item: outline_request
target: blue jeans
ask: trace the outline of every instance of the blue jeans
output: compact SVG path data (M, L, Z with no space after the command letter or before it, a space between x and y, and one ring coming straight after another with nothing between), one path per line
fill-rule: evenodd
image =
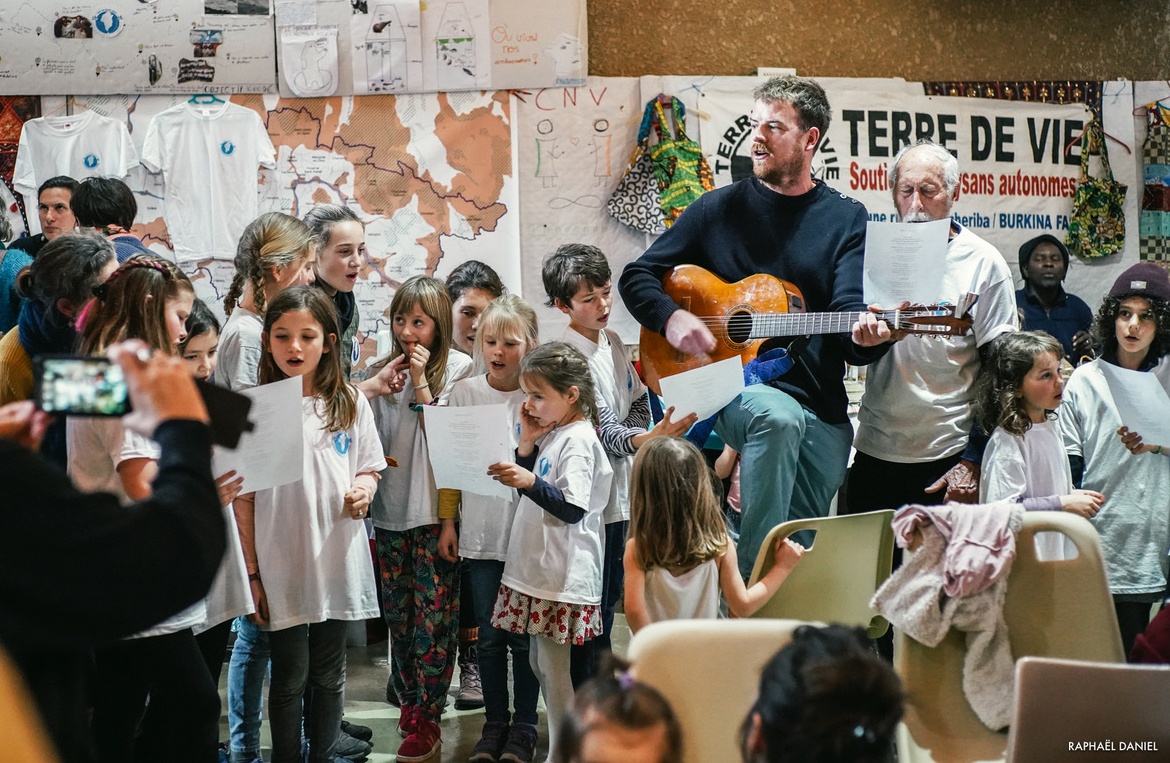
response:
M629 524L628 519L604 524L601 610L603 626L603 633L581 645L573 645L571 649L571 672L574 688L578 688L596 674L603 654L612 650L611 634L617 602L622 598L624 582L624 550Z
M852 438L851 424L832 425L824 423L785 392L765 385L752 385L722 410L715 422L715 430L725 442L741 453L741 532L737 550L740 572L745 579L749 578L764 539L772 527L789 520L828 516L831 500L844 480Z
M464 558L461 563L465 565L466 579L470 587L475 619L479 628L478 661L485 703L485 721L509 722L508 649L511 648L513 679L511 699L514 707L512 721L537 725L537 702L540 686L529 662L529 637L494 628L491 623L493 608L499 591L504 565L504 561L471 559Z
M236 638L229 664L228 677L228 709L231 763L250 763L260 757L261 742L260 735L263 700L263 683L269 667L269 645L268 634L243 616L235 620Z
M306 731L311 742L308 760L312 763L333 763L342 715L346 660L345 646L348 622L340 620L327 621L297 626L268 633L272 659L272 673L269 697L269 709L272 738L272 763L301 763L303 702L307 687L312 687L312 700Z

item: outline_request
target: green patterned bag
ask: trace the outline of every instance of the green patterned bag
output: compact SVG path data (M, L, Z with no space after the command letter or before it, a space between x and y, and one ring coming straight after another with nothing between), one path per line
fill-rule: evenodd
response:
M1116 253L1123 248L1125 235L1124 203L1127 187L1115 180L1110 166L1102 128L1098 119L1092 119L1086 128L1081 141L1081 180L1075 191L1066 244L1072 253L1083 258L1097 258ZM1088 170L1090 153L1100 153L1104 178L1091 177Z
M679 216L685 208L705 192L714 189L713 175L698 143L688 138L685 131L685 106L673 96L670 103L675 127L672 131L660 97L651 102L657 113L657 124L659 128L659 142L651 148L650 153L660 191L660 202L665 224L668 228Z

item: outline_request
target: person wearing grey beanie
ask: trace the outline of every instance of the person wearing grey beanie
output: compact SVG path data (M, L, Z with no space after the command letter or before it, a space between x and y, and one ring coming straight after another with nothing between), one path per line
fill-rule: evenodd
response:
M1054 336L1061 342L1065 355L1073 365L1094 358L1092 331L1093 310L1080 298L1065 291L1063 283L1068 271L1070 260L1069 250L1060 239L1050 234L1042 234L1024 243L1019 249L1019 268L1024 284L1015 294L1023 329L1044 331Z
M1170 274L1160 264L1138 263L1119 275L1097 313L1095 327L1102 349L1102 356L1077 368L1067 382L1058 416L1075 486L1103 493L1107 498L1099 513L1091 520L1098 531L1125 652L1149 623L1151 605L1163 599L1167 585L1167 549L1170 545L1170 464L1170 443L1144 442L1140 433L1143 428L1150 434L1148 418L1137 414L1124 414L1119 399L1141 395L1140 404L1153 406L1148 391L1138 392L1133 381L1126 381L1133 371L1151 374L1165 391L1170 388Z

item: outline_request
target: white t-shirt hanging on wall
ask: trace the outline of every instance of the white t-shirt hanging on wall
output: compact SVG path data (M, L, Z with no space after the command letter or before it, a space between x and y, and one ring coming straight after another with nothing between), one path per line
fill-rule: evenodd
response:
M140 160L124 123L88 110L75 115L60 115L37 118L24 123L20 136L13 178L14 188L24 195L31 233L39 232L39 219L35 213L38 187L53 176L66 175L79 181L88 177L110 177L125 178Z
M177 260L187 261L212 257L230 259L234 257L238 240L244 229L259 213L257 171L259 167L274 168L275 149L257 112L232 103L201 105L188 103L180 104L156 115L149 124L143 146L143 164L153 172L162 172L165 184L164 216Z

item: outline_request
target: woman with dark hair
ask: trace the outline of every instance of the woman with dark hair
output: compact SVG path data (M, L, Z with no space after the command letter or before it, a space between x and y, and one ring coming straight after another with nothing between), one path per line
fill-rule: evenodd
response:
M93 295L93 288L104 282L117 266L114 249L108 241L94 233L72 230L47 243L28 270L18 279L17 288L24 300L15 329L0 337L0 405L32 398L34 390L32 359L38 355L72 353L78 336L73 324L81 309ZM63 419L50 424L42 445L42 453L64 467L66 463L65 429Z
M73 352L77 335L73 323L79 311L92 296L93 287L103 282L116 267L114 249L108 241L94 233L73 231L54 239L41 250L33 264L17 283L20 293L26 299L19 316L16 331L10 331L0 339L0 405L31 398L33 393L32 358L41 354Z
M883 763L889 758L897 726L903 714L904 693L899 679L890 666L873 652L862 629L835 625L820 627L798 626L791 640L763 667L757 699L742 727L742 750L744 763Z

